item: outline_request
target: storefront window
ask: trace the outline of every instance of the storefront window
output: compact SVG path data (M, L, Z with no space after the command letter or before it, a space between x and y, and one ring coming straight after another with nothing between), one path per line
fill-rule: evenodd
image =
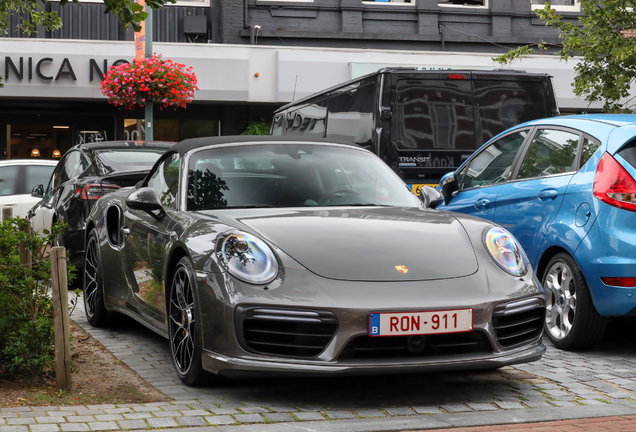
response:
M177 142L185 139L220 135L220 122L217 120L183 120L161 119L154 119L153 139L156 141L164 141ZM124 140L145 140L145 132L144 119L124 119Z
M9 138L7 142L6 159L28 159L32 158L51 159L57 159L71 147L71 128L67 125L11 124L7 126L7 133Z

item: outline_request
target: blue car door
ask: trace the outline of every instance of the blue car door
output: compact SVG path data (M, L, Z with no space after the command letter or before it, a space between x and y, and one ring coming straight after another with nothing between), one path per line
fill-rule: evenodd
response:
M497 197L502 188L511 176L518 154L529 134L530 129L523 129L514 131L497 139L486 145L470 158L464 166L456 173L459 189L448 205L440 205L438 209L453 211L470 214L490 220L494 220L495 214Z
M502 186L496 201L497 212L494 221L510 231L519 241L525 250L531 263L535 265L539 250L548 229L562 204L566 190L577 168L576 158L580 137L580 132L559 128L538 127L535 131L529 143L522 152L521 160L512 181Z

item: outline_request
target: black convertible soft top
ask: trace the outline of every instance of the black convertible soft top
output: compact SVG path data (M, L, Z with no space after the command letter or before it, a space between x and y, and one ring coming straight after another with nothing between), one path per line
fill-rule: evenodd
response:
M355 148L361 148L359 145L348 142L344 142L328 139L299 137L289 136L280 136L262 135L258 136L242 135L237 136L226 136L208 137L188 139L175 144L168 152L177 152L181 155L193 149L206 146L236 143L262 142L267 143L298 143L335 144L344 145Z

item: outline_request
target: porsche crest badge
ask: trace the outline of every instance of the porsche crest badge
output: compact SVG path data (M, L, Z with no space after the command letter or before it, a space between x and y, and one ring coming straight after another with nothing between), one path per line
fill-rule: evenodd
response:
M408 268L406 266L400 265L395 266L395 267L398 271L402 273L406 273L408 272Z

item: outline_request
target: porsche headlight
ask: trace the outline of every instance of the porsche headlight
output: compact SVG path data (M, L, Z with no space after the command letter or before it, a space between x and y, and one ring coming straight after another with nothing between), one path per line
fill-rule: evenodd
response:
M498 227L493 227L485 231L484 240L485 245L493 259L503 270L514 276L524 276L527 272L527 260L524 251L513 236L509 232L502 228Z
M278 273L278 263L274 254L270 247L261 240L250 234L242 232L232 232L224 235L219 241L217 252L218 258L230 274L243 281L253 284L266 284L274 280Z

